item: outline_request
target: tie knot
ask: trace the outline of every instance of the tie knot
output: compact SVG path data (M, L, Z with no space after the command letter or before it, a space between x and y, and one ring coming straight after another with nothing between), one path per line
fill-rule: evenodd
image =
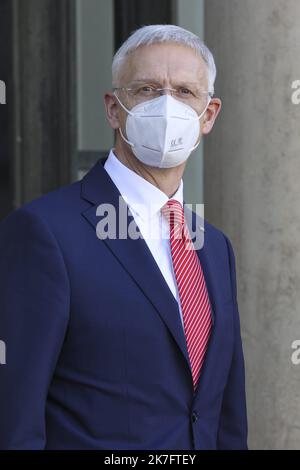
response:
M184 223L184 212L181 203L174 199L171 199L167 201L167 202L162 208L162 213L166 218L171 226L178 225L183 225Z

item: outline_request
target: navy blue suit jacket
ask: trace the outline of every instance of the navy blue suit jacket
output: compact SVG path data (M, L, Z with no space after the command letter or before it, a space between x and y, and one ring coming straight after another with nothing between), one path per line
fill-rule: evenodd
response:
M117 208L120 194L103 167L104 161L100 160L83 179L40 198L11 213L0 225L0 339L6 343L6 364L0 366L0 449L247 449L247 425L245 400L244 367L236 292L235 262L231 244L225 235L205 221L205 240L203 249L197 250L207 283L213 317L212 332L197 391L194 397L192 378L187 349L177 303L143 239L98 239L95 229L99 219L95 212L100 203L111 203Z

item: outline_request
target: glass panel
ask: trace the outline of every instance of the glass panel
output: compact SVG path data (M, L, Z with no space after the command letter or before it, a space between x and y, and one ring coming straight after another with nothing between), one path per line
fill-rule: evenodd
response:
M80 179L101 156L105 156L114 143L114 134L107 121L104 110L103 95L106 89L111 89L111 64L114 51L114 37L113 4L112 0L76 0L76 57L77 109L77 175Z

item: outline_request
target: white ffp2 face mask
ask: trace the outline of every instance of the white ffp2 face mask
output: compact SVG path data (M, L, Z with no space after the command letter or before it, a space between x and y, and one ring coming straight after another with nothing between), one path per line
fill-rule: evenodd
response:
M115 95L121 105L128 114L126 121L126 139L120 127L119 130L122 137L132 148L134 155L143 163L153 167L166 168L175 167L184 162L195 148L199 145L200 139L200 120L209 105L210 98L203 112L198 116L194 109L188 105L183 103L166 94L156 98L139 104L128 110Z

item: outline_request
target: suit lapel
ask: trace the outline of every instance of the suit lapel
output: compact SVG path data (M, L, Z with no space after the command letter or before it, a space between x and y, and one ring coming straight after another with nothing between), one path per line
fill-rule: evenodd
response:
M196 252L199 258L203 272L206 283L209 298L211 306L212 320L214 325L215 317L215 311L214 298L215 300L214 290L215 286L214 286L212 274L210 270L210 267L207 256L207 251L204 247L205 239L205 225L204 220L199 216L194 211L190 217L186 216L186 221L189 228L191 234L196 234L196 236L203 237L203 243L199 249L196 249ZM185 207L185 215L191 213L190 209Z
M190 365L184 332L182 326L177 302L167 284L145 240L141 238L133 239L129 237L122 239L117 237L115 238L104 238L103 241L107 247L133 279L154 307L169 330L172 336L183 354L187 364L190 370ZM116 211L116 232L118 235L119 225L119 199L121 196L117 188L103 167L104 161L99 161L84 178L82 182L82 198L89 201L92 205L86 210L82 214L85 218L95 229L101 218L96 214L97 208L100 204L112 204ZM132 216L128 216L128 225L132 224L136 225Z
M215 303L217 286L211 269L211 263L209 263L209 242L207 239L205 245L205 233L203 229L205 230L205 224L203 219L194 212L193 212L191 218L187 217L187 224L191 230L192 234L204 235L203 247L196 250L197 254L199 258L206 283L209 298L211 307L212 323L212 327L204 363L200 375L199 383L194 396L195 401L199 395L205 381L205 377L207 376L206 370L209 370L213 367L215 343L216 339L216 315L217 307Z

